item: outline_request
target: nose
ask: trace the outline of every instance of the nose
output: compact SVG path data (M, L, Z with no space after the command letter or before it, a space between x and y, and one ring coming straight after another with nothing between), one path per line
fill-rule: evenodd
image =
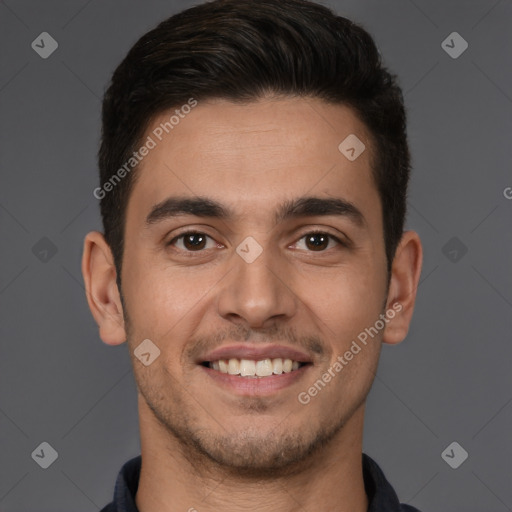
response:
M276 318L287 319L293 316L297 307L297 299L291 287L290 277L291 273L284 260L280 260L276 250L262 244L258 244L262 250L255 260L245 257L244 252L233 252L232 259L232 269L227 275L219 291L218 306L218 312L220 316L231 321L243 321L252 328L263 328L270 324L275 322ZM253 245L245 245L240 249L248 249L247 254L255 250L253 241Z

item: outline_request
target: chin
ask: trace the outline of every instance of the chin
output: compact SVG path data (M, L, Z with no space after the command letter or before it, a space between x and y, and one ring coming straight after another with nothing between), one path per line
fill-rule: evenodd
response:
M252 421L250 426L233 425L235 431L231 432L224 431L213 433L212 431L202 430L187 433L186 444L199 455L198 459L208 460L210 469L216 472L221 471L238 477L259 478L286 476L303 471L307 465L311 463L313 455L330 441L342 427L342 425L331 426L329 430L324 429L314 430L306 424L295 428L278 423L266 429L258 428L259 421ZM235 430L236 426L244 430Z

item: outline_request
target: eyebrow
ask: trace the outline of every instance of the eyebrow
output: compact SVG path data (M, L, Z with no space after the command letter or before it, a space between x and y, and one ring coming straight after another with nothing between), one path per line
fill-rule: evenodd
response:
M311 216L329 216L333 215L345 217L361 228L366 223L365 218L361 211L352 203L340 198L325 198L310 196L304 196L289 200L286 200L278 206L274 218L276 224L291 218ZM166 219L184 215L191 215L199 217L215 218L223 220L229 220L237 217L234 211L228 207L214 200L204 197L170 197L153 206L146 218L146 227L158 223Z

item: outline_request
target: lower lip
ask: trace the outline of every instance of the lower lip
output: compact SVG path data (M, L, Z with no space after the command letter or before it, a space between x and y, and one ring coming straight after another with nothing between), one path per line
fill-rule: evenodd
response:
M296 370L278 375L272 375L265 377L243 377L235 375L226 374L216 370L201 365L201 367L206 373L211 378L222 387L230 391L243 396L268 396L293 384L302 378L312 365L306 364Z

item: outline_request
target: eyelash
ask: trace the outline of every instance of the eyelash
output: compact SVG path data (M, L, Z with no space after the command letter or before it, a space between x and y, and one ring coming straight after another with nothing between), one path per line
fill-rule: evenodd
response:
M336 236L324 230L316 229L318 230L312 230L305 233L297 240L297 242L309 235L319 234L326 235L331 239L337 242L340 246L345 247L349 245L342 241ZM166 246L172 246L177 240L182 239L186 236L192 234L196 234L203 235L213 240L211 236L203 232L199 231L191 230L192 231L187 231L180 234L175 237L166 244ZM207 249L203 249L196 251L178 249L179 251L183 251L189 254L200 253L205 251ZM314 251L310 250L306 252L316 252L325 253L330 249L325 249L321 251Z

